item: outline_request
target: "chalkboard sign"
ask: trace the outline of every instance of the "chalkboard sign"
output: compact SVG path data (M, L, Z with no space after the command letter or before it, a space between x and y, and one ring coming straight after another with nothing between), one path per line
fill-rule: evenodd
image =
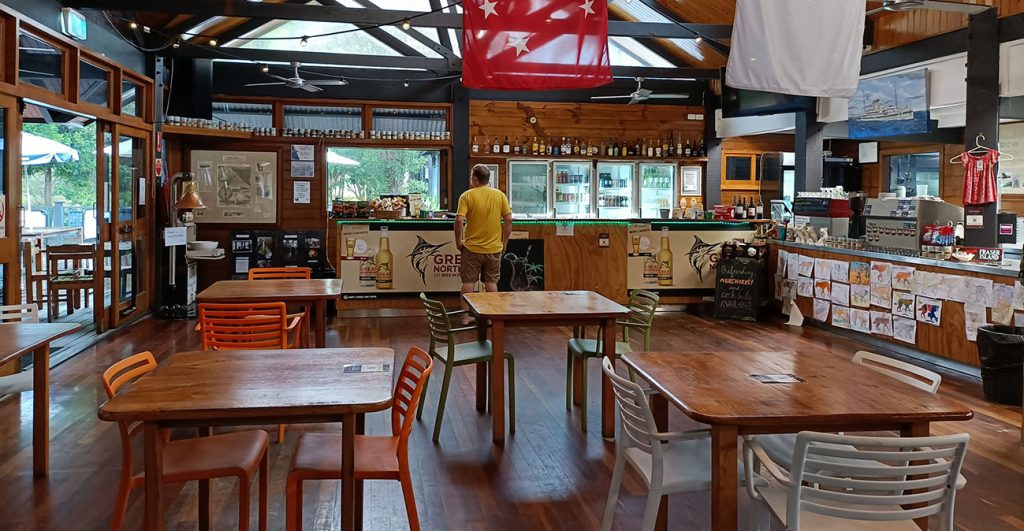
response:
M735 258L730 260L722 260L717 263L716 288L714 312L715 317L727 319L756 321L760 304L760 288L762 272L762 260L750 258Z

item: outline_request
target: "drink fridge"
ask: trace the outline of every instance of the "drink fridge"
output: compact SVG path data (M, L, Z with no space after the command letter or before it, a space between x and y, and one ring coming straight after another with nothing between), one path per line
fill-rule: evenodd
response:
M676 202L676 165L668 163L652 163L640 162L639 166L640 178L640 218L661 218L661 209L669 209L669 215Z
M508 195L513 215L517 217L547 217L551 216L550 193L550 181L549 170L551 166L549 161L543 160L538 161L526 160L509 160L508 165Z
M589 161L570 161L552 161L553 189L554 194L553 201L555 217L590 218L595 217L595 210L593 206L593 189L592 182L593 164Z
M598 217L602 219L625 219L636 217L635 200L636 164L623 162L608 162L598 161L597 166L597 175L598 187L597 198Z

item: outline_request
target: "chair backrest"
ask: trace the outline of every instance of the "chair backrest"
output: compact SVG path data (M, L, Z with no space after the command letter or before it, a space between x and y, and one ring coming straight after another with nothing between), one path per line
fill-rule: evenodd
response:
M48 273L52 276L56 276L60 274L60 270L61 262L69 262L95 260L96 256L96 249L95 245L85 244L66 244L60 245L48 246L46 250L48 269Z
M605 357L601 359L604 373L610 378L615 398L616 410L618 411L619 429L616 435L617 445L622 448L634 447L652 455L655 463L660 463L662 455L661 441L651 435L658 432L657 426L643 390L639 385L617 374L609 358Z
M393 435L399 436L399 456L407 455L404 450L407 449L408 439L418 406L428 379L434 367L432 357L419 347L411 347L404 362L395 385L391 419Z
M248 270L248 280L289 279L311 279L311 269L308 267L270 267L268 268L253 268Z
M18 304L16 305L6 305L0 306L0 323L20 322L29 323L37 323L40 321L39 316L39 307L35 304Z
M450 318L444 305L439 301L429 299L424 293L420 293L420 299L423 305L427 317L431 341L430 350L433 350L437 342L445 343L449 342L450 334L452 327Z
M158 366L152 352L146 351L128 357L114 364L104 371L102 375L103 386L108 399L114 397L121 387L136 380L142 376L154 370ZM122 445L122 470L131 472L132 468L131 453L132 445L131 440L141 429L142 423L117 422L119 429Z
M628 321L642 323L649 327L652 321L660 301L659 295L646 290L636 289L631 292L628 300L627 305L631 312Z
M267 303L201 303L198 308L203 350L241 349L284 349L288 347L286 305L282 302Z
M941 383L941 375L932 371L899 360L866 351L857 351L852 362L860 364L905 383L932 394L936 393Z
M877 521L904 521L943 513L943 530L952 531L955 484L962 465L969 437L966 433L946 436L913 438L852 436L802 431L797 437L793 461L787 511L787 530L799 530L801 510L846 519Z

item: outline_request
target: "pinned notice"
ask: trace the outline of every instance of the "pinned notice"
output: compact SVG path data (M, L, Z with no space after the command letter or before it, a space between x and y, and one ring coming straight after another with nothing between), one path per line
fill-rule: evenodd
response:
M164 241L166 247L186 245L187 240L187 227L166 227L164 230Z

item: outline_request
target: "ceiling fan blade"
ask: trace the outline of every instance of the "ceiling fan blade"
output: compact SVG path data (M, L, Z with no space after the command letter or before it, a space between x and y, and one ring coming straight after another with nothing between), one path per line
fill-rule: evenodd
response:
M926 0L923 7L927 9L940 11L955 12L966 14L977 14L990 8L990 6L979 4L969 4L936 0Z
M870 16L877 13L885 11L884 7L880 7L867 11L864 16Z
M637 104L635 103L641 102L647 99L648 98L642 98L634 97L626 104L630 105Z
M634 94L642 99L645 98L649 97L653 92L652 90L643 88L639 88Z
M649 99L674 99L687 98L690 96L687 94L664 94L658 93L660 94L652 94L646 97Z
M319 87L307 84L302 84L299 88L308 92L319 92L323 90L324 89L319 88Z
M305 85L324 86L340 86L347 85L347 83L340 79L324 79L320 80L306 80Z
M595 100L604 99L616 99L631 98L634 96L631 94L627 95L623 95L603 96L593 96L589 99Z
M266 83L252 83L244 85L245 87L268 86L281 86L287 84L283 82L268 82Z

